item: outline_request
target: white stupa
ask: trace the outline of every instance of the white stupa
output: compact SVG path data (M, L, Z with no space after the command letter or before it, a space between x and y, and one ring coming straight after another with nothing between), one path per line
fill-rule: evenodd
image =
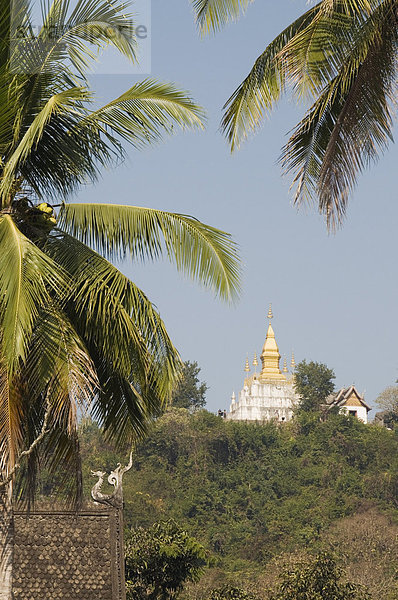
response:
M245 367L246 377L244 381L244 386L236 400L234 392L231 399L230 411L225 418L229 420L258 421L289 421L292 417L294 405L298 402L298 398L294 391L293 384L295 362L294 355L292 355L291 366L291 373L289 373L286 358L284 362L283 370L281 371L279 365L281 358L271 323L273 317L271 304L268 313L269 323L265 341L261 355L262 368L260 373L257 373L258 362L256 352L253 359L254 373L250 375L250 365L247 357Z

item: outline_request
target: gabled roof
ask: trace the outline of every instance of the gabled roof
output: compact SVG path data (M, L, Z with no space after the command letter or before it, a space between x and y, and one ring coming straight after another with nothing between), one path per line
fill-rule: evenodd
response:
M364 400L364 396L360 394L357 390L354 385L352 385L346 388L341 388L337 393L329 395L325 402L329 409L335 406L341 407L345 405L354 393L358 401L370 412L371 408Z

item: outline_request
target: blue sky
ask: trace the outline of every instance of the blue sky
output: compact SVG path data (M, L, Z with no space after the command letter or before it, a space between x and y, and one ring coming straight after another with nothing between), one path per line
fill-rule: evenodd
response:
M190 3L153 0L152 5L152 76L164 81L171 81L190 91L195 100L206 108L208 117L206 132L178 134L159 145L139 153L131 148L128 160L116 170L105 173L99 184L81 190L78 200L137 204L194 215L203 221L232 233L240 248L244 268L243 293L240 301L234 308L215 299L198 285L185 279L165 262L143 266L124 263L120 268L143 288L158 308L176 345L185 359L198 361L203 379L209 384L208 409L228 408L231 392L241 390L246 354L260 353L266 333L268 303L272 301L274 314L273 324L281 354L289 357L293 348L297 358L324 362L335 370L337 386L355 384L371 404L382 389L398 378L396 243L398 208L396 200L396 149L393 145L379 163L363 176L350 204L344 227L334 235L329 235L321 218L311 209L298 210L292 206L288 179L283 178L276 160L288 133L305 109L287 99L280 104L257 135L232 157L218 129L223 104L249 70L256 57L273 37L307 7L305 0L286 0L253 3L245 17L215 36L201 40L196 32ZM100 99L105 101L133 84L139 77L132 75L94 76L92 81Z

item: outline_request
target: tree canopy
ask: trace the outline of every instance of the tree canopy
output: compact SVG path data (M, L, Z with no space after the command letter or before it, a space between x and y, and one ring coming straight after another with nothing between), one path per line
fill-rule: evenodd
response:
M294 377L294 388L300 399L297 409L297 413L304 412L314 412L319 410L321 405L330 394L334 391L335 387L334 383L335 375L333 370L328 368L325 364L312 361L307 363L305 359L296 365Z
M360 586L344 581L341 570L332 556L326 553L322 553L315 557L315 559L309 563L299 564L294 569L285 571L280 586L280 590L271 598L274 600L370 600L370 596L366 590Z
M176 596L186 581L197 581L208 562L208 554L203 546L172 520L157 522L147 530L141 527L130 530L127 534L125 548L126 582L127 600L168 600Z
M206 403L206 391L208 390L208 386L203 380L201 383L198 376L201 370L196 361L192 362L186 361L183 366L181 379L178 383L176 388L173 392L172 397L172 405L177 408L186 408L192 410L196 410L204 407Z

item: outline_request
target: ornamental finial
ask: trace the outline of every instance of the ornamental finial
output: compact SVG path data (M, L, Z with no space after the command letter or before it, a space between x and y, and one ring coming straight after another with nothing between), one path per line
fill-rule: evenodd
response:
M254 352L253 365L253 366L257 367L258 365L258 361L257 354L258 353Z
M292 352L291 364L291 368L293 372L294 370L296 365L295 361L294 352Z
M97 477L98 480L91 491L91 498L97 503L108 505L119 509L123 509L123 495L122 482L124 474L131 469L133 462L133 448L130 453L129 462L125 467L122 467L120 462L117 466L108 476L108 483L115 487L112 494L105 494L100 491L107 472L99 471L91 471L92 476Z
M270 320L273 318L272 307L272 302L271 304L270 302L269 307L267 318Z
M250 372L250 369L248 357L246 359L244 371L246 372Z
M287 364L287 360L288 359L284 358L283 368L283 372L286 373L288 372Z

